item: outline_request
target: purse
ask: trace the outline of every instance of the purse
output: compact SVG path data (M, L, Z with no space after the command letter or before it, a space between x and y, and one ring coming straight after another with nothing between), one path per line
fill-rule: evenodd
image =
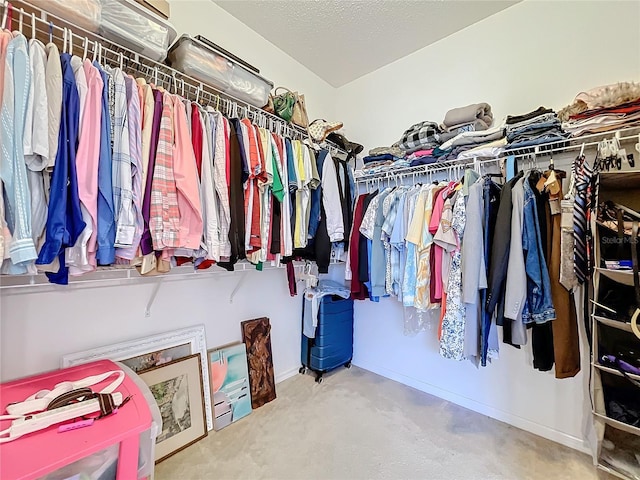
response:
M274 98L272 94L270 92L268 99L268 101L266 105L261 108L268 113L275 114L274 102Z
M296 102L296 97L292 92L287 89L283 87L278 87L275 91L275 95L273 98L273 105L275 114L284 120L288 122L292 121L294 106ZM278 94L278 90L282 89L286 92Z
M296 103L294 104L293 115L291 121L295 124L301 127L306 129L309 125L309 121L306 107L306 103L304 94L298 94L297 92L293 92L296 97Z
M275 91L275 95L273 98L273 106L276 115L288 122L290 122L306 129L308 126L308 115L307 115L305 99L304 95L297 92L293 92L283 87L278 87ZM279 90L284 90L284 93L278 93Z

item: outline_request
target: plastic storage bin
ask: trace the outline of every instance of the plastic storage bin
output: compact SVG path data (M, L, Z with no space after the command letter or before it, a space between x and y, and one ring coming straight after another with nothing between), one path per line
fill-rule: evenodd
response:
M149 58L156 61L163 61L166 57L169 46L177 34L175 28L167 21L132 0L99 0L102 6L99 33L109 39Z
M273 86L272 82L238 64L220 52L214 50L202 42L183 34L169 50L168 57L171 66L221 91L257 107L261 107L267 104L269 94Z
M97 32L101 19L101 0L29 0L33 5L41 9L92 32Z
M92 426L58 434L57 425L22 437L2 445L2 461L0 465L0 479L11 480L89 478L131 480L153 476L154 454L152 449L159 428L150 411L148 387L140 388L136 376L127 374L123 382L116 390L125 397L131 395L131 400L115 414L95 422ZM104 360L14 381L0 385L0 409L4 414L8 403L22 401L39 390L50 389L62 381L76 381L89 376L120 369L120 366L108 360ZM93 390L98 391L112 379L94 386Z

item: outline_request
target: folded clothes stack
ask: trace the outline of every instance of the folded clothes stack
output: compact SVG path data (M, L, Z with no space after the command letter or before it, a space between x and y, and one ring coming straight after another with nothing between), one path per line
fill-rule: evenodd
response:
M486 103L478 103L462 107L456 108L448 111L441 127L443 132L440 136L443 143L465 132L470 132L486 130L493 124L493 116L490 105Z
M399 159L402 157L397 157L391 154L384 153L386 154L370 155L363 157L363 163L366 165L373 163L390 161L394 161Z
M376 162L382 162L390 160L395 161L401 159L405 157L405 152L396 145L389 147L377 147L370 150L368 156L363 157L363 163L366 165Z
M408 167L411 165L410 162L405 159L397 159L394 161L389 160L387 161L373 162L363 165L362 172L367 175L372 174L395 170L396 169Z
M406 160L410 162L410 166L416 166L430 164L437 162L437 158L433 156L434 149L422 149L414 152L410 155L406 157Z
M395 145L388 147L378 147L374 148L369 151L369 156L375 156L379 155L388 154L392 155L398 158L402 158L405 156L405 152L401 148Z
M563 127L572 137L593 133L599 133L622 128L632 127L640 125L640 84L634 83L620 83L595 88L587 92L583 92L577 95L573 103L560 111L559 116L564 122Z
M568 134L563 131L561 123L556 113L549 109L540 106L538 109L523 115L515 116L507 116L506 123L507 145L506 150L512 150L539 145L545 143L562 141L566 139Z

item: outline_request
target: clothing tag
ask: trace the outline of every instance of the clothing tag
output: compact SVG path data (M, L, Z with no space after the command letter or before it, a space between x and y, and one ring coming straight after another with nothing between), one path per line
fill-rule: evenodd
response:
M554 198L550 198L549 201L550 211L551 215L557 215L561 213L561 208L559 196Z
M117 227L116 242L116 247L124 247L131 246L133 242L133 238L135 233L135 226L131 225L120 225Z

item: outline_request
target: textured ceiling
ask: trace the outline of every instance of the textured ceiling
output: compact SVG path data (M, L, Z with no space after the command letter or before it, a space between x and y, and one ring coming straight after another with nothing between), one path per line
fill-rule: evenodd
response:
M518 2L501 0L283 0L214 0L217 4L331 84L337 87L345 84L498 12Z

